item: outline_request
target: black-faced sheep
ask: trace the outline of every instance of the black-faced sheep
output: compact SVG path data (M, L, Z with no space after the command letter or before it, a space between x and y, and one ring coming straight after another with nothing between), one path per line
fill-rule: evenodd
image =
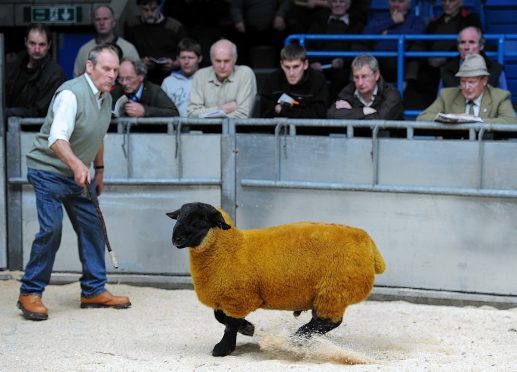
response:
M179 248L190 247L190 268L195 290L200 301L213 309L217 320L226 325L223 338L215 345L212 354L216 356L226 356L235 350L237 332L253 335L254 326L243 318L258 308L295 311L312 310L312 320L298 329L296 335L308 338L315 333L323 334L340 325L346 307L365 299L373 287L375 275L385 271L385 263L374 242L365 231L344 225L316 223L298 223L253 230L238 230L225 212L203 203L190 203L173 212L167 213L170 218L177 220L173 230L172 243Z

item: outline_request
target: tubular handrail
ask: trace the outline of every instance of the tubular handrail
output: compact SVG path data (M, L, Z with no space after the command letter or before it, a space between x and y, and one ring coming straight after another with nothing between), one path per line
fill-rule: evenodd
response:
M397 88L403 95L404 58L452 57L457 56L459 52L443 51L407 51L406 46L407 42L418 41L427 41L456 40L457 35L453 34L436 34L432 35L426 34L402 35L352 34L291 34L285 40L284 45L297 41L300 45L306 47L306 41L334 41L338 40L359 41L382 41L391 40L397 43L396 50L378 50L368 51L368 53L376 57L386 58L393 57L397 57ZM510 51L506 49L505 41L517 41L517 34L484 34L485 40L497 40L497 51L486 51L486 54L491 57L497 57L497 62L503 64L506 57L517 57L517 51ZM308 49L306 54L310 57L354 57L366 52L363 50L347 51L331 50L333 51L313 50Z

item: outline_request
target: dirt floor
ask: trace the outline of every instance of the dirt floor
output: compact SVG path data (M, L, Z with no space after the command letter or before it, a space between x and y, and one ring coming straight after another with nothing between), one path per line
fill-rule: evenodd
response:
M133 305L129 310L79 309L79 285L48 286L43 300L49 308L49 320L41 322L25 321L16 306L19 284L16 280L0 281L0 371L262 371L380 371L517 371L517 309L499 310L489 307L475 308L420 305L403 302L366 302L349 307L340 327L304 346L296 345L289 341L289 335L310 318L308 312L295 319L289 312L259 310L247 318L256 325L256 334L252 338L239 335L236 351L230 356L222 358L211 357L211 350L222 336L224 328L213 318L211 310L198 302L194 290L169 290L113 284L108 287L114 294L129 294Z

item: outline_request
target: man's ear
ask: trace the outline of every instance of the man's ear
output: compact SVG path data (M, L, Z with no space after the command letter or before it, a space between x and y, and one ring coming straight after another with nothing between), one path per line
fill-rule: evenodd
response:
M173 212L169 212L165 214L172 219L177 220L177 219L179 216L180 209L179 211L179 209Z
M303 60L303 69L306 70L307 70L309 66L309 62L307 58L304 62Z

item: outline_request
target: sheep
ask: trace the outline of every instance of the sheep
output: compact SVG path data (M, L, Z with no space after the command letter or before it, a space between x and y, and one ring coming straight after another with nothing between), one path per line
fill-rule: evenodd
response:
M214 309L215 318L226 326L222 340L214 346L212 356L226 356L235 351L237 332L251 336L254 332L254 325L244 318L257 308L293 311L296 316L302 311L312 310L312 320L295 331L295 335L307 340L314 334L324 334L340 325L346 308L367 298L373 287L375 275L385 272L385 263L374 242L366 232L360 229L344 225L303 222L252 230L238 230L224 211L203 203L186 203L178 210L166 214L177 221L173 229L172 244L179 248L190 248L190 269L195 291L200 302Z

